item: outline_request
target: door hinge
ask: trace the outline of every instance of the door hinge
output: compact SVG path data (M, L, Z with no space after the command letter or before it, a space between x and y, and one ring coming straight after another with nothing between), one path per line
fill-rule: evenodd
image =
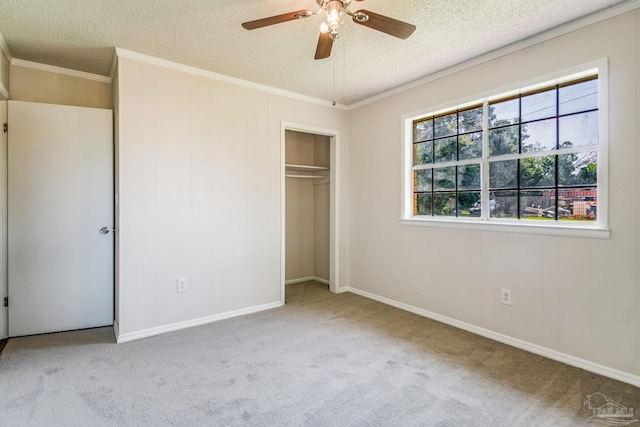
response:
M7 134L8 132L8 123L4 123L3 128L4 133Z
M8 307L8 297L4 297L4 307Z

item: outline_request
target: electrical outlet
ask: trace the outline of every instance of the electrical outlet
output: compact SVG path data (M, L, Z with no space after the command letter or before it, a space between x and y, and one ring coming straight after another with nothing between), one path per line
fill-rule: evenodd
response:
M185 278L180 278L178 279L177 280L177 292L180 293L185 292L188 290L187 283L187 279Z
M501 288L501 303L507 305L512 305L511 290L509 289Z

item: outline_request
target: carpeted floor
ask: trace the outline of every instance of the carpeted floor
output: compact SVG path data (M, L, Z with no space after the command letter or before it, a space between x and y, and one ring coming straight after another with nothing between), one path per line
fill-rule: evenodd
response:
M115 346L112 328L104 328L11 339L0 356L0 426L117 426L140 425L167 426L241 425L264 426L557 426L590 425L591 410L582 404L588 395L598 392L627 407L640 408L640 389L531 354L350 293L336 295L329 293L326 286L312 281L287 287L287 305L281 308Z

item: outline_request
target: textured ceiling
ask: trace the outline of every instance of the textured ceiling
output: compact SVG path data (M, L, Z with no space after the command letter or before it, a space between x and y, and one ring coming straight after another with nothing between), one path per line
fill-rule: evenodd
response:
M250 81L326 100L346 98L345 104L350 104L493 50L626 1L618 0L371 0L352 3L351 10L365 9L414 24L418 28L408 40L401 40L356 24L347 19L341 27L341 38L334 43L332 57L319 61L313 59L321 17L317 16L249 31L240 27L243 22L302 9L317 10L316 0L0 0L0 31L15 58L104 75L109 75L114 46Z

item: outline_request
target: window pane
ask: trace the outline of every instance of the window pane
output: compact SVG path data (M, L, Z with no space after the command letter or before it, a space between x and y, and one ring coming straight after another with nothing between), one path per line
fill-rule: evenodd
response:
M597 111L587 113L577 114L559 118L559 136L560 148L564 148L594 145L598 145L599 139L599 119Z
M448 192L446 193L433 193L433 214L436 216L456 216L456 192Z
M552 117L556 117L556 90L553 89L548 91L536 93L531 95L523 96L521 99L521 109L522 107L521 117L523 122L528 121Z
M433 158L432 147L433 141L428 141L430 142L426 142L418 143L414 144L414 165L425 164L429 164L433 162Z
M587 185L597 185L597 151L587 152L575 153L558 156L558 186L564 186Z
M491 103L489 106L489 127L491 128L518 123L519 113L519 98L495 103Z
M497 156L507 154L513 154L518 153L519 135L519 129L518 125L491 130L489 130L489 156Z
M452 137L436 140L434 141L435 145L434 154L435 162L439 163L451 161L456 161L456 143L457 137Z
M432 169L423 169L414 171L414 191L419 192L432 191Z
M544 157L526 158L520 160L520 188L533 187L545 187L554 185L555 177L555 156L548 156Z
M474 158L480 158L482 155L482 132L477 132L475 133L467 134L459 136L458 140L459 160L462 160Z
M586 187L587 188L569 189L563 189L559 191L559 206L569 210L570 214L564 217L560 217L559 219L578 221L597 221L597 209L598 205L597 200L597 188L593 187L592 188Z
M416 196L416 215L432 215L432 193L417 193Z
M457 130L457 113L451 114L435 118L435 138L438 138L456 134Z
M458 212L459 216L472 216L471 210L477 203L480 203L481 194L478 192L462 192L458 194ZM479 215L472 215L477 216Z
M480 130L482 130L483 124L483 107L479 107L473 109L462 111L458 113L458 133L465 133Z
M414 124L414 142L424 141L426 140L433 139L433 119L429 119L427 120L421 121Z
M517 184L517 173L518 169L517 160L511 160L507 161L489 162L489 181L490 189L511 188L516 188Z
M596 79L559 88L559 112L561 115L590 110L598 108L598 80Z
M490 218L517 218L517 207L518 191L492 191L490 194Z
M536 152L556 149L556 119L550 119L531 123L523 124L521 128L521 136L522 152Z
M480 164L471 164L471 165L458 166L458 190L480 190L481 175L481 171Z
M433 185L435 190L446 190L455 189L456 171L455 165L450 167L440 168L433 168Z
M521 191L520 196L520 217L524 219L555 219L555 190L535 190L533 191Z

